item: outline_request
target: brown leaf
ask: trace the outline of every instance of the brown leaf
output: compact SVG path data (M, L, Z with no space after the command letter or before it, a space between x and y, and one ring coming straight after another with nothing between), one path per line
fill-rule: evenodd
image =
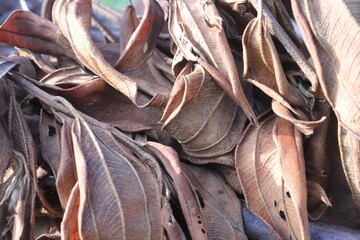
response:
M330 200L329 200L325 191L321 186L321 185L315 182L307 180L307 189L309 197L308 198L308 206L309 216L311 220L317 220L324 214L327 209L327 208L332 206ZM316 201L317 205L317 207L315 204L310 205L309 204L310 201ZM314 200L311 199L314 198ZM318 202L320 201L321 203Z
M128 7L127 11L130 16L129 17L135 21L133 25L137 27L128 40L127 44L115 66L115 68L121 71L129 71L133 70L137 68L146 62L151 56L155 48L157 38L161 31L164 24L164 14L161 7L155 0L151 0L144 1L145 5L145 10L140 23L135 14L135 10Z
M79 227L81 239L115 239L121 236L130 239L161 239L163 234L161 223L161 196L158 181L153 174L152 170L138 159L134 157L130 151L116 141L109 131L87 124L84 120L76 119L72 127L72 141L73 139L77 173L79 182L80 199L79 214Z
M90 75L77 68L62 68L46 76L42 81L51 84L55 84L56 86L34 82L37 85L51 94L62 96L71 102L79 110L98 120L117 127L126 132L133 132L153 129L161 125L157 124L161 118L162 113L162 109L149 106L144 108L139 108L132 103L128 98L121 93L115 90L104 81L95 76Z
M359 76L359 70L360 58L358 51L360 42L359 9L359 4L355 1L351 0L341 1L297 1L293 0L292 5L295 17L304 36L304 40L310 52L324 94L334 110L342 126L353 133L356 138L360 139L360 126L358 123L360 116L360 99L355 96L360 89ZM313 36L311 36L310 29Z
M71 138L71 125L72 121L64 123L61 129L61 142L60 144L61 148L60 161L58 171L56 174L56 187L60 202L63 209L65 209L70 196L72 190L77 181L77 173L76 169L74 151L73 144Z
M60 133L60 128L61 130L60 124L56 122L55 118L43 110L42 110L40 114L40 139L41 153L44 160L48 163L51 168L56 179L59 168L61 155L61 149L60 140L61 142Z
M0 157L1 155L0 164L0 174L2 174L8 166L11 159L12 151L12 144L8 130L3 119L0 114L0 135L2 136L0 139ZM0 93L1 95L1 91Z
M76 185L72 188L68 203L67 203L65 211L61 225L61 239L66 240L80 240L78 221L78 216L80 204L80 199L79 186L77 182Z
M213 1L191 0L184 0L178 1L170 0L169 23L169 31L173 40L178 48L177 53L178 57L191 61L198 62L211 74L214 79L235 101L240 106L251 121L256 119L248 100L245 96L234 61L222 24L222 20Z
M246 123L246 117L237 105L201 66L197 64L191 73L189 64L178 77L175 83L167 106L166 107L161 121L164 122L163 127L169 131L171 135L181 143L185 152L194 157L212 157L221 155L231 151L234 147L236 142Z
M302 148L302 138L300 134L292 124L286 120L273 116L263 118L258 128L249 126L240 140L235 153L236 168L245 197L249 209L262 219L274 231L278 238L283 239L310 239L309 229L306 206L307 195L306 186L305 169Z
M338 135L340 152L342 165L344 170L347 181L353 196L354 201L360 209L360 141L352 132L347 130L340 125L338 127Z
M12 215L14 219L10 221L10 228L13 223L12 232L14 239L34 239L34 223L35 217L34 213L35 205L35 190L36 176L35 171L36 163L36 159L34 143L30 130L27 124L22 111L16 101L14 87L11 82L7 82L5 88L7 89L9 98L8 103L8 122L7 124L11 138L13 147L12 157L13 163L8 166L13 169L11 175L2 179L0 190L1 195L1 201L5 201L11 196L10 202L8 204L8 214ZM16 180L12 183L11 183L13 176ZM3 78L2 81L8 81L7 79ZM7 192L4 192L4 187Z
M161 162L172 179L175 190L180 203L181 209L191 236L194 239L209 239L208 230L204 222L205 220L195 196L191 189L191 188L182 169L177 153L170 147L154 142L147 142L145 146L147 148L155 155L156 155Z
M10 45L28 49L36 53L48 54L58 56L66 56L70 58L76 59L69 43L65 37L61 33L58 27L51 22L31 12L18 10L18 11L13 12L4 24L0 26L0 41Z
M166 97L160 94L148 84L144 81L138 84L132 79L115 70L104 58L101 52L92 39L90 34L92 11L91 0L85 0L67 1L57 0L54 5L53 12L53 18L55 23L58 24L62 32L69 41L73 50L81 63L107 82L110 85L122 93L138 106L142 106L146 104L160 105L164 104ZM138 95L138 86L147 95Z
M243 46L244 64L244 70L243 77L252 83L272 98L278 101L291 110L296 114L298 112L289 106L300 107L306 110L306 105L297 92L293 88L287 80L281 65L275 46L267 29L263 27L261 20L257 17L250 21L250 22L245 30L242 42Z
M201 210L204 216L205 221L210 239L218 239L221 235L220 239L247 239L244 233L243 226L241 205L240 201L230 186L226 184L223 178L219 174L214 171L205 168L183 164L181 166L186 175L189 182L200 201Z

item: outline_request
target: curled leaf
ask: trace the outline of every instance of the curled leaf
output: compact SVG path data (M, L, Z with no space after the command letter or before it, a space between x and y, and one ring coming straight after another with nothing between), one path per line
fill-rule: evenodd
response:
M28 49L36 53L48 54L58 56L66 56L75 59L75 56L68 41L61 33L58 27L50 21L39 16L31 12L18 10L12 13L4 24L0 26L0 41L10 45Z
M243 135L236 149L235 155L236 167L248 208L264 221L274 232L281 239L310 239L309 232L309 226L306 207L307 199L304 159L303 159L301 135L291 123L275 116L264 117L258 128L249 126Z
M165 109L162 119L164 123L163 127L169 131L171 135L181 143L185 152L192 156L199 157L212 157L221 155L227 153L233 149L238 138L246 123L246 118L237 105L226 93L200 65L195 65L194 70L188 74L186 69L180 74L175 83L168 104Z
M200 63L202 66L226 92L242 109L248 118L255 121L255 115L248 100L245 96L231 51L222 24L222 20L216 7L214 1L190 0L170 0L169 25L169 31L178 49L178 57L191 61Z

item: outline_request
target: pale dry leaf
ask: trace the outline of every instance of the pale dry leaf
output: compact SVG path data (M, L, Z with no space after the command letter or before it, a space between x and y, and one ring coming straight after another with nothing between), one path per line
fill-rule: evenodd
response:
M358 53L360 41L360 23L359 5L357 1L351 0L338 0L329 2L324 0L314 1L298 1L292 0L292 6L294 15L304 36L304 40L309 50L325 96L331 105L341 125L345 128L350 131L359 139L360 137L360 126L358 122L360 118L360 100L355 96L360 88L359 80L359 73L360 57Z

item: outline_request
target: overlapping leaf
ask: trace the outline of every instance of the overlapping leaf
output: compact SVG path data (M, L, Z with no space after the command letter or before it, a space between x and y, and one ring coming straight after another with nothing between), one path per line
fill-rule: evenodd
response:
M301 135L295 127L289 121L273 116L266 116L260 123L259 128L252 127L248 127L238 144L236 151L235 158L237 171L242 187L248 207L252 211L271 227L280 239L310 239L309 232L309 225L307 217L306 202L307 197L306 188L305 168L304 164Z
M192 72L189 64L178 77L175 83L167 106L164 112L162 119L165 128L169 131L171 135L181 143L185 152L192 156L199 157L212 157L221 155L230 151L234 148L236 142L246 123L246 117L233 100L229 96L200 65L195 65ZM221 125L217 124L221 121Z
M326 1L297 1L293 0L293 8L294 14L301 30L304 34L304 40L308 47L318 75L322 89L338 118L341 125L345 128L350 131L358 138L360 138L360 126L358 122L360 118L359 102L359 98L355 97L360 88L359 80L359 70L360 58L358 52L360 41L360 29L359 22L360 16L357 1L348 0L344 1L339 0L330 2ZM310 31L314 34L312 37Z
M254 120L255 116L249 103L249 101L245 96L228 42L222 24L222 20L213 1L191 0L170 0L169 25L169 31L178 49L177 55L181 58L191 61L199 62L212 76L216 81L235 101L243 110L250 120Z

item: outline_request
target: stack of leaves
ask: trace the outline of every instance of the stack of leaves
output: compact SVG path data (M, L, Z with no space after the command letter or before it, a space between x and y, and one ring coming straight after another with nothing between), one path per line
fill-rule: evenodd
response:
M15 52L0 59L0 239L247 239L243 226L241 198L245 199L247 207L268 225L278 239L310 239L309 218L360 228L360 99L356 96L360 88L360 9L355 0L309 1L291 0L291 6L279 0L168 0L144 0L138 10L130 5L120 14L96 1L88 0L44 0L40 16L20 9L12 13L0 28L0 42L16 47ZM294 26L301 31L301 35L294 30Z

